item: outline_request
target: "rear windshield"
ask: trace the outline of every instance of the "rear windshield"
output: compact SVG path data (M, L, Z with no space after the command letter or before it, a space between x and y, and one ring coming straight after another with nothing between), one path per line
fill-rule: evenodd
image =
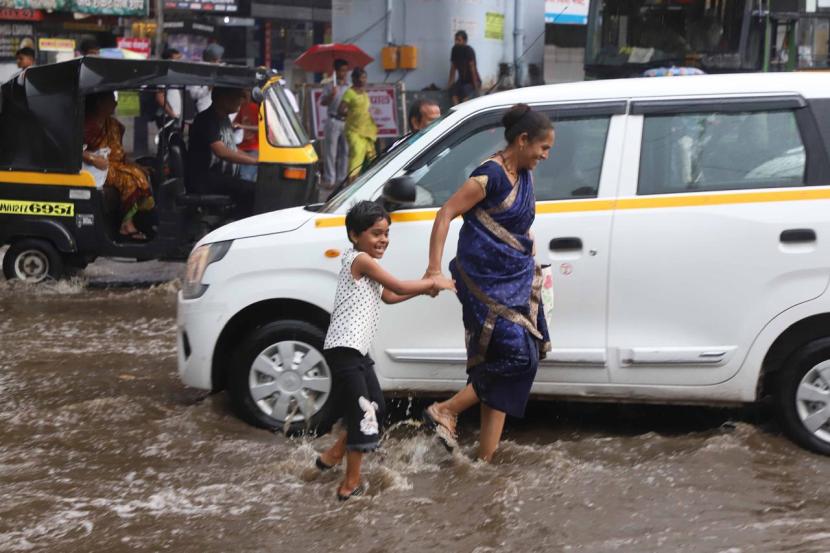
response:
M282 86L277 85L267 88L265 100L265 117L268 143L277 147L299 147L308 143L309 139L293 107L292 103Z

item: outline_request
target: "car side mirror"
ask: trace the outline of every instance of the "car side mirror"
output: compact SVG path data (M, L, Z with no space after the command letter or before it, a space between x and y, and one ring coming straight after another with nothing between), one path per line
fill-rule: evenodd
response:
M257 104L261 103L264 99L264 94L261 88L257 86L257 87L252 88L251 93L251 99Z
M415 180L409 175L402 175L391 179L384 185L382 193L382 199L386 205L392 209L399 208L404 204L413 203L416 199L416 187Z

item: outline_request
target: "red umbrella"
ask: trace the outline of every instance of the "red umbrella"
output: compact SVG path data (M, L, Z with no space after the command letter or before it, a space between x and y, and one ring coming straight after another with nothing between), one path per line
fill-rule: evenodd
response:
M330 43L328 44L319 44L313 46L303 53L295 60L296 65L305 70L310 72L321 73L329 73L333 71L333 64L336 59L342 59L348 62L350 67L363 67L371 63L374 59L354 44L336 43Z

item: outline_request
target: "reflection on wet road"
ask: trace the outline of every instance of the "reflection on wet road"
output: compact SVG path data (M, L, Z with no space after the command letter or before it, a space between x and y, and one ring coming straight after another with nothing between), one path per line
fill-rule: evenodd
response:
M450 456L428 436L403 423L387 435L383 451L368 461L369 496L340 504L333 497L339 472L320 474L310 469L315 455L331 438L289 438L249 427L231 415L225 397L183 388L176 375L174 322L175 285L139 290L91 290L68 282L34 288L0 282L0 551L307 551L418 552L435 550L485 553L499 551L603 551L821 552L830 550L830 460L804 452L774 432L756 412L682 408L533 404L527 420L510 422L506 441L493 467L471 463L465 455ZM466 456L475 450L475 419L462 420L461 434ZM401 399L394 420L403 421L416 407Z

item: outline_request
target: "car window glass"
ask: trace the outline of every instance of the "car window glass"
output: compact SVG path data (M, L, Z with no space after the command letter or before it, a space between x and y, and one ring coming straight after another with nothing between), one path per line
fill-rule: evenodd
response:
M469 133L461 130L453 140L424 163L416 163L409 171L417 186L416 200L411 207L437 207L443 205L464 182L476 167L504 146L503 129L496 121L489 125Z
M552 200L589 198L597 196L610 117L607 116L554 120L555 142L548 159L540 162L534 172L534 189L537 200Z
M801 186L805 184L807 157L794 112L789 110L740 113L701 113L645 116L643 133L638 194L657 194Z

